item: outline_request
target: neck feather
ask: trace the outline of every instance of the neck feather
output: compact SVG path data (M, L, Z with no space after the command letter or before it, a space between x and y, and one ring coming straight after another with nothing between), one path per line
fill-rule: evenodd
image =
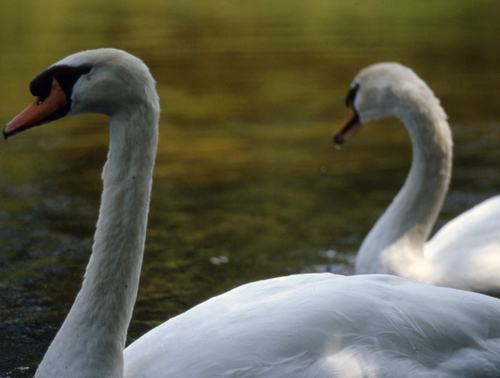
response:
M424 243L428 238L442 206L450 180L452 164L452 141L451 134L444 111L436 98L433 96L421 101L414 100L410 105L406 104L396 116L402 120L409 132L413 148L412 166L404 185L389 207L364 240L357 257L356 273L385 273L394 274L413 279L425 280L420 274L430 273L428 265L423 256Z
M123 352L125 345L126 335L137 293L144 248L153 171L158 135L158 110L150 105L146 105L111 117L110 132L110 147L107 162L103 171L103 190L100 210L92 253L86 272L82 287L64 323L50 347L37 372L37 377L44 377L44 371L51 377L58 377L56 370L61 369L61 376L84 377L90 376L119 377L123 376Z

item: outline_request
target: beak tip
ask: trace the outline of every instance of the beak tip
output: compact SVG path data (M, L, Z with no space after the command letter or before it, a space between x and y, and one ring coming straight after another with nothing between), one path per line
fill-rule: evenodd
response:
M332 136L332 142L337 146L343 145L344 139L337 133Z
M9 127L11 125L12 121L5 126L2 132L4 139L6 139L11 136L17 133L17 131L11 129L13 128Z

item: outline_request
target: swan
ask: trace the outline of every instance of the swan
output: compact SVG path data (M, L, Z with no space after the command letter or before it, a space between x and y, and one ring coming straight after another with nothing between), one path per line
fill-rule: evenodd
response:
M93 249L80 292L36 372L36 378L75 378L260 377L375 377L424 376L447 377L498 376L500 372L500 300L475 293L431 286L388 275L342 276L326 273L295 275L250 283L213 298L158 326L134 342L124 350L127 331L137 293L143 253L155 155L158 136L159 104L154 81L143 61L120 50L98 49L73 54L54 64L32 81L30 89L37 100L4 127L4 137L63 117L83 113L103 113L110 117L110 142L108 159L103 170L103 190Z
M350 110L346 121L334 135L334 142L339 145L354 134L363 123L389 116L394 116L401 120L409 132L413 147L412 165L406 182L389 207L365 238L358 252L355 263L355 274L380 273L390 274L439 286L444 286L500 296L500 196L495 196L472 208L446 224L431 239L426 242L439 214L449 185L452 166L452 137L445 112L429 87L412 70L397 63L379 63L363 69L353 81L346 102Z

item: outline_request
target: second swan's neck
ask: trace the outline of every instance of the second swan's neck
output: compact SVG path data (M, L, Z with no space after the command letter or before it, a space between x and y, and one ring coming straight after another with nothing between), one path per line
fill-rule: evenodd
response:
M426 280L419 275L431 274L430 269L423 255L423 248L441 209L449 184L452 165L452 142L451 133L444 111L436 98L433 96L424 100L419 99L406 106L402 106L400 114L395 114L405 125L409 132L413 148L412 165L405 184L381 218L379 219L362 244L356 259L356 273L385 273L394 274L411 279Z
M103 171L103 190L100 210L92 253L81 289L65 321L46 354L37 372L36 377L88 377L92 376L107 377L123 377L123 352L125 345L126 335L137 293L144 249L154 163L158 137L158 119L159 109L152 106L139 106L134 112L130 111L111 117L110 132L110 145L108 159Z

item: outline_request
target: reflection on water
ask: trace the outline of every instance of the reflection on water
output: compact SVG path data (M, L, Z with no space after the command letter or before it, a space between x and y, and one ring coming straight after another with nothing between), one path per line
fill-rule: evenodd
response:
M47 66L69 54L83 49L110 46L124 49L144 59L154 74L162 102L162 123L145 260L138 300L130 330L132 340L152 327L206 299L245 282L280 275L310 271L352 272L352 259L364 236L404 182L410 164L410 143L405 130L397 122L388 120L370 125L338 152L329 138L345 114L343 100L353 76L360 68L376 61L395 60L414 68L432 87L449 113L455 139L455 165L451 190L438 225L485 198L497 193L500 132L498 128L500 9L494 1L422 1L410 7L394 0L386 2L308 1L231 1L135 2L61 0L45 2L6 0L0 4L2 50L0 54L1 99L0 116L5 123L31 101L28 82ZM100 116L80 116L28 131L1 144L0 160L0 376L31 376L68 310L79 287L90 250L101 190L100 170L107 154L107 119Z

